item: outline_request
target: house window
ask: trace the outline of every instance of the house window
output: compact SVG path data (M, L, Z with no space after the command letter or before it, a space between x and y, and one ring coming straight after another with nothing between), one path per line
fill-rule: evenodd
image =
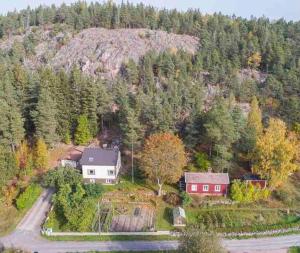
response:
M93 162L94 160L94 158L93 157L89 157L89 162Z
M191 186L191 191L197 191L197 185L193 184Z
M88 169L87 173L88 171L88 175L95 175L95 170L93 169Z
M220 192L221 190L221 186L219 185L215 185L215 192Z
M112 179L106 179L106 183L109 184L111 184L113 182Z
M108 170L107 173L108 171L108 176L113 176L114 174L114 170Z
M90 179L90 183L95 183L95 179Z
M203 185L203 191L206 192L209 190L209 185Z

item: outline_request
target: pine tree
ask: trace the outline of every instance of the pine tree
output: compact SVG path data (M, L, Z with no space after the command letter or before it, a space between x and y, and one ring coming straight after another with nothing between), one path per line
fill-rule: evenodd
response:
M242 134L242 137L240 141L239 147L241 151L245 154L245 159L247 160L251 160L256 143L257 140L262 133L263 129L262 120L262 114L257 101L256 97L253 97L251 104L251 110L249 113L248 117L247 124Z
M91 141L92 137L92 136L89 129L89 124L88 119L86 115L80 115L77 122L77 126L75 134L75 138L74 138L76 145L85 145L89 143Z
M231 115L228 109L228 107L223 99L220 99L207 114L205 118L203 126L205 130L204 141L209 144L210 148L209 152L214 164L217 169L222 170L229 167L229 163L232 158L232 144L236 141L238 136L235 130L235 125Z
M97 99L96 101L97 92L95 83L90 81L91 80L86 80L81 92L81 103L82 107L81 114L86 115L88 119L90 132L93 137L97 135L98 131L98 127L97 106Z
M45 141L47 145L51 145L56 141L58 140L58 137L56 133L57 125L56 114L57 112L55 103L51 97L50 91L46 88L42 87L40 89L38 100L35 111L32 112L31 115L33 118L36 131L36 136L37 138L41 138Z
M0 143L4 145L8 146L14 151L16 147L20 144L24 136L24 131L23 124L24 126L24 121L22 117L18 106L16 92L12 85L8 75L5 75L4 80L0 84L0 119L1 117L0 126Z

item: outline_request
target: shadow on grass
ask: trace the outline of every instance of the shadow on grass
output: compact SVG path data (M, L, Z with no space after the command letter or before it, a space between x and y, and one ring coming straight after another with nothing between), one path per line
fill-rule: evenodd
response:
M170 224L174 223L173 222L172 217L172 208L170 207L166 207L163 214L163 219L165 220Z

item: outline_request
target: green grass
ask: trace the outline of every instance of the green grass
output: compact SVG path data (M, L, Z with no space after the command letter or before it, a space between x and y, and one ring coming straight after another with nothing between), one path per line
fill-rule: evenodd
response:
M269 235L259 235L243 236L227 236L224 238L231 239L246 239L257 238L261 238L278 237L282 236L291 235L300 234L300 231L290 231L292 232L277 233L279 234Z
M157 204L156 213L156 219L155 226L156 230L170 230L174 229L173 225L171 224L173 223L172 221L173 217L172 212L173 207L172 206L167 204L163 201L159 201Z
M144 253L177 253L180 251L175 250L172 250L168 251L141 251ZM103 253L128 253L128 251L110 251L108 252L100 252ZM99 253L94 251L92 252L87 252L90 253Z
M118 235L108 236L104 235L106 236L43 236L47 239L53 241L138 241L136 240L143 241L148 241L167 240L176 240L176 238L172 236L164 235L154 235L150 236L136 235Z
M289 253L300 253L300 247L291 247L288 252Z
M180 252L176 250L173 250L169 251L141 251L144 253L176 253ZM110 251L108 252L100 252L103 253L128 253L128 251ZM88 252L91 253L98 253L96 252Z
M2 202L0 200L0 236L3 236L8 234L13 231L16 227L17 225L25 215L27 212L33 205L40 195L35 195L34 198L31 198L30 204L25 207L24 209L20 210L17 209L14 205L8 206L7 206Z
M281 210L275 209L266 209L240 208L236 207L228 208L215 207L213 208L205 208L198 210L190 208L186 209L188 223L193 223L198 222L202 223L211 228L215 229L219 232L244 232L261 231L299 226L300 222L300 218L291 212L291 214L287 214Z

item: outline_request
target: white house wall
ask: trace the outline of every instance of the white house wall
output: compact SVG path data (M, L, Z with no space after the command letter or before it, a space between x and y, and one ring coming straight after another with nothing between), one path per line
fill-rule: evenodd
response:
M115 166L97 166L83 165L82 168L82 172L83 178L90 179L116 179L116 176L117 174L118 176L118 170L116 174L116 175L114 175L109 176L108 174L108 170L114 170L112 171L116 172L116 170ZM88 175L88 170L95 170L95 175Z

